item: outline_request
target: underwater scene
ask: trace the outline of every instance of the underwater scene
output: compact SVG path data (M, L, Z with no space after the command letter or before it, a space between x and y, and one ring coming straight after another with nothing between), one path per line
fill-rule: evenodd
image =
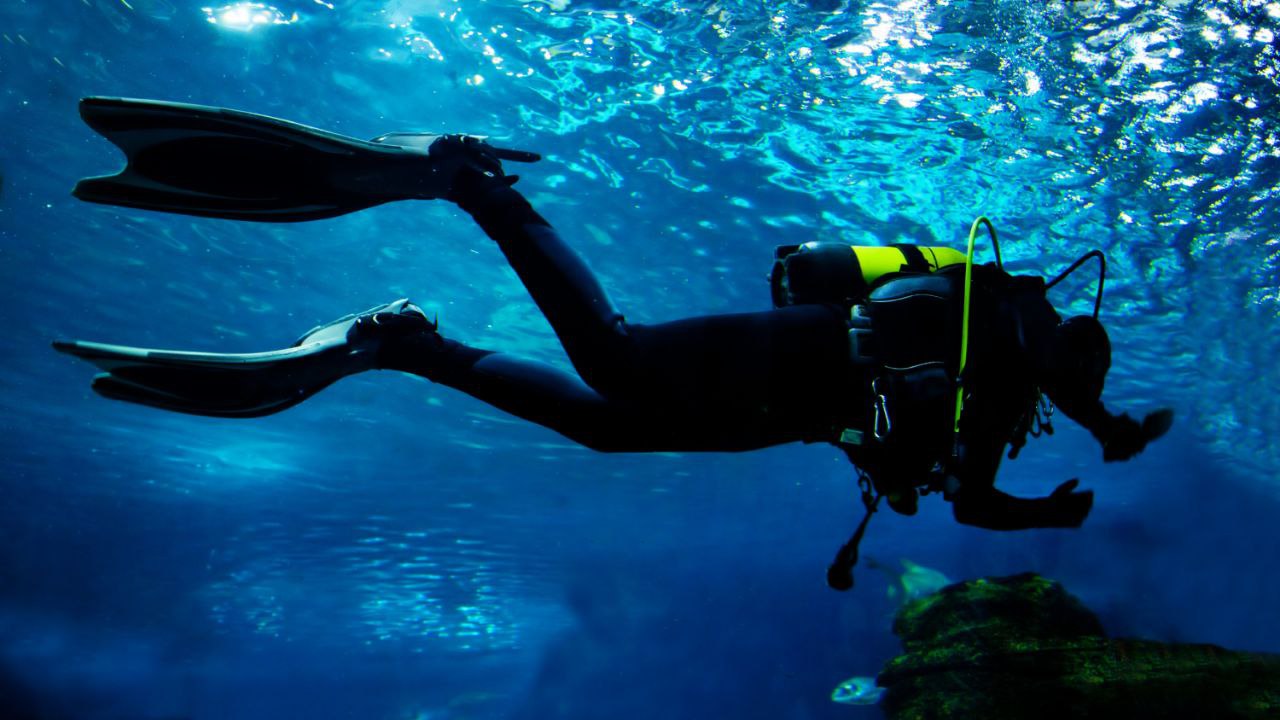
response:
M18 720L348 718L399 720L651 718L1280 717L1280 221L1280 3L1269 0L771 0L259 0L2 0L0 37L0 717Z

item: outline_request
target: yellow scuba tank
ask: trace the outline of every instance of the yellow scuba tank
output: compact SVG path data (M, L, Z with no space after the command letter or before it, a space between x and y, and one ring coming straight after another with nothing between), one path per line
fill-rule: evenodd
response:
M877 280L894 272L931 272L939 268L966 263L965 253L951 248L898 244L886 246L853 246L836 242L811 242L800 245L779 246L775 251L775 260L770 278L773 303L775 307L817 303L833 303L849 307L864 300Z
M968 353L975 239L984 224L992 239L996 270L1004 271L994 224L980 216L970 228L966 253L948 248L908 246L861 248L828 243L778 247L771 279L775 307L806 302L841 302L850 308L850 347L852 364L877 368L870 388L872 397L855 427L835 428L833 441L842 446L859 469L865 516L827 571L827 581L831 588L845 591L853 586L852 570L857 561L859 543L883 493L897 512L914 514L918 487L936 485L959 455L959 436L964 396L964 377ZM1080 259L1049 286L1096 254L1105 268L1105 259L1096 251ZM933 272L951 266L963 266L963 275ZM1095 315L1101 301L1101 277Z

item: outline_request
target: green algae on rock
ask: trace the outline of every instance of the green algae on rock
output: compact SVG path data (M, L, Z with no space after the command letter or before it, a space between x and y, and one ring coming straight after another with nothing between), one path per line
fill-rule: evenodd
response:
M880 704L887 717L897 720L980 718L984 720L1082 718L1208 718L1231 719L1280 718L1280 656L1230 651L1216 646L1107 638L1098 618L1058 583L1031 573L1002 578L986 578L956 584L903 606L895 619L894 630L902 639L907 653L889 661L877 680L887 690Z

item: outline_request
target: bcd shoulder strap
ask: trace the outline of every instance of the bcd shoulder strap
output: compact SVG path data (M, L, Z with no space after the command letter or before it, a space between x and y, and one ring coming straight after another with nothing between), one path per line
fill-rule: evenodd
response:
M953 443L952 421L959 355L963 293L963 274L943 271L931 273L901 273L876 286L869 295L868 311L879 370L874 390L877 417L872 419L877 443L877 480L888 484L901 483L913 486L925 481L936 463L946 460Z

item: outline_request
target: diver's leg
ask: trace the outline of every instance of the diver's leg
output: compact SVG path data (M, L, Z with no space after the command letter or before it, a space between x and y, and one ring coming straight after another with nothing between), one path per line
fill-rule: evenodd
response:
M519 193L504 184L481 183L477 187L460 193L458 202L497 244L554 330L578 374L593 388L608 393L614 385L611 369L628 351L628 333L623 317L583 260L559 236Z
M379 360L380 367L412 373L466 393L503 411L548 428L591 449L607 452L671 450L671 430L652 421L645 409L609 399L589 387L576 375L543 363L472 347L447 339L433 331L387 344ZM681 438L684 443L697 442L697 438Z
M463 391L501 409L550 428L593 449L615 451L742 451L793 441L826 439L833 428L864 405L857 397L870 380L859 380L848 362L845 328L839 308L813 305L768 312L691 318L661 325L630 327L631 351L608 368L610 377L623 380L609 393L591 387L573 375L542 364L474 348L444 338L434 331L386 344L378 366L410 372Z
M765 312L695 318L651 326L628 325L584 263L517 191L491 178L461 174L452 197L495 240L554 329L580 378L606 402L590 406L603 425L597 432L630 449L740 450L829 435L835 414L848 411L850 377L846 318L837 307L812 305ZM544 394L547 385L530 379L544 376L511 371L510 359L475 362L463 388L457 381L449 383L503 408L515 397L543 398L539 402L556 403L558 392ZM562 431L566 423L552 411L542 423ZM570 402L570 415L583 405ZM622 442L621 434L639 434Z
M796 387L818 376L829 386L848 375L847 320L835 306L801 306L765 312L701 317L649 326L629 325L585 264L520 194L504 184L486 186L483 192L464 194L459 202L499 246L554 329L576 371L589 386L609 398L633 398L686 406L686 413L703 416L719 407L726 418L743 405L788 405L802 390Z
M660 324L628 326L632 351L622 362L628 395L659 398L677 415L690 418L694 422L723 424L726 433L783 434L821 426L828 431L837 414L848 409L848 394L857 383L849 360L847 329L842 311L833 306L809 305L758 312L693 317Z

